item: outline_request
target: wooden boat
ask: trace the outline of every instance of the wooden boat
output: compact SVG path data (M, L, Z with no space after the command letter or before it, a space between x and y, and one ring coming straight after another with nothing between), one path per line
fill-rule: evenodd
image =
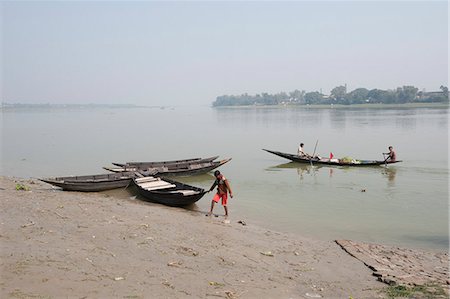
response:
M210 162L215 160L220 156L212 156L214 157L202 158L195 158L180 160L165 161L153 162L137 162L115 163L111 163L114 165L120 167L125 167L129 168L134 167L143 169L148 168L165 166L174 164L179 165L177 164L194 163L199 163Z
M126 171L137 171L147 176L152 176L156 175L161 176L185 176L201 174L206 173L210 171L223 165L231 160L231 158L218 161L213 161L191 162L175 164L168 164L163 166L153 167L147 167L143 166L135 167L120 167L112 168L104 167L106 170L119 173Z
M270 153L290 160L295 162L304 163L308 163L324 165L347 166L375 166L391 164L402 162L401 160L394 161L372 160L362 160L344 161L340 159L325 159L311 158L313 159L304 158L294 154L291 154L264 149L263 150Z
M170 206L186 206L194 203L204 196L206 192L204 189L181 183L165 178L164 179L157 177L145 177L141 178L134 178L133 181L143 199L147 201L158 203Z
M119 173L114 173L93 175L73 176L60 177L40 179L42 181L47 183L61 188L68 191L75 191L92 192L108 190L112 189L125 187L130 184L132 179L139 176L137 173L131 172L123 172Z

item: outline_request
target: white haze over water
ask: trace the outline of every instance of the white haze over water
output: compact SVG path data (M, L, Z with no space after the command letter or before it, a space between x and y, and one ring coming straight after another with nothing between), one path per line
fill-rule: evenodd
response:
M420 2L416 1L346 2L154 2L148 1L132 2L122 1L112 2L2 1L0 5L1 29L1 101L12 103L116 103L146 105L209 105L218 95L289 91L296 89L327 92L337 86L347 84L349 91L360 87L388 89L411 84L421 89L438 90L441 85L448 85L448 3L444 1Z

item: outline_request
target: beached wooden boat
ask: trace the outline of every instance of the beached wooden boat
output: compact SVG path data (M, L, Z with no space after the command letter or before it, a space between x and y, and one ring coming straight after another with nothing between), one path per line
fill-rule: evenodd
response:
M188 163L201 163L210 162L215 160L220 156L212 156L214 157L202 158L194 158L179 160L166 161L150 162L137 162L115 163L117 162L111 163L114 165L119 167L132 168L132 167L144 169L149 168L165 166L174 164L176 165Z
M311 158L313 159L304 158L294 154L291 154L264 149L263 150L270 153L290 160L296 162L302 163L326 165L343 166L375 166L391 164L402 162L401 160L394 161L372 160L359 160L345 161L341 159L325 159Z
M60 177L40 179L42 181L47 183L61 188L67 191L75 191L92 192L101 191L125 187L130 184L132 179L139 176L139 175L133 172L122 172L120 173L114 173L93 175L73 176Z
M207 161L199 160L202 162L195 161L183 163L173 164L167 164L162 166L152 167L147 167L142 165L130 167L129 166L123 167L118 167L114 168L104 167L106 170L119 173L126 171L137 171L147 176L153 175L164 176L183 176L196 175L206 173L210 171L223 165L231 160L231 158L218 161Z
M145 177L141 178L136 178L132 180L137 188L140 195L144 200L171 206L186 206L194 203L204 196L206 192L204 189L167 179L168 178L150 177Z

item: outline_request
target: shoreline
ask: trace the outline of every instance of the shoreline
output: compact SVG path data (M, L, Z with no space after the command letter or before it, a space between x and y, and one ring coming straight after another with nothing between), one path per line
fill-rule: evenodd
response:
M2 195L0 240L1 268L1 298L21 298L38 297L53 298L78 296L99 298L112 297L133 298L162 297L176 298L180 297L205 298L213 297L232 298L272 298L282 296L288 298L386 298L387 284L381 283L365 263L364 257L353 257L334 242L309 239L300 236L268 230L248 223L244 225L231 217L231 224L224 224L220 218L204 216L198 212L149 203L134 199L119 199L104 193L85 193L60 191L36 180L0 176L0 191ZM27 191L15 189L17 182L31 188ZM393 279L388 272L384 278Z
M269 105L245 105L223 106L212 106L213 109L233 109L244 108L249 109L253 108L255 109L280 108L311 109L368 109L372 108L377 109L400 108L405 108L409 109L416 108L433 108L446 109L450 108L450 103L416 103L394 104L379 104L375 103L373 104L355 104L347 105L337 104L335 105L331 104L327 105L321 104L313 104L303 105L291 104Z

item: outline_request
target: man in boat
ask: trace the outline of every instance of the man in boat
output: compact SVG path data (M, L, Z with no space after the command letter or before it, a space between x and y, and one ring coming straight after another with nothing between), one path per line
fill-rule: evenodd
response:
M298 153L297 153L299 157L304 158L310 159L312 157L309 154L305 153L303 148L304 144L302 143L301 142L298 148Z
M207 216L212 215L215 203L218 203L220 198L225 211L225 215L226 219L228 216L227 201L228 197L228 193L229 193L231 198L233 198L233 194L229 183L227 179L221 174L219 170L214 171L214 175L216 179L211 187L208 192L212 191L217 185L217 192L214 196L211 202L211 206L210 211L207 215Z
M382 154L388 155L385 160L387 162L395 162L396 160L396 154L394 150L393 151L393 146L390 146L388 147L389 151L388 153L384 153Z

